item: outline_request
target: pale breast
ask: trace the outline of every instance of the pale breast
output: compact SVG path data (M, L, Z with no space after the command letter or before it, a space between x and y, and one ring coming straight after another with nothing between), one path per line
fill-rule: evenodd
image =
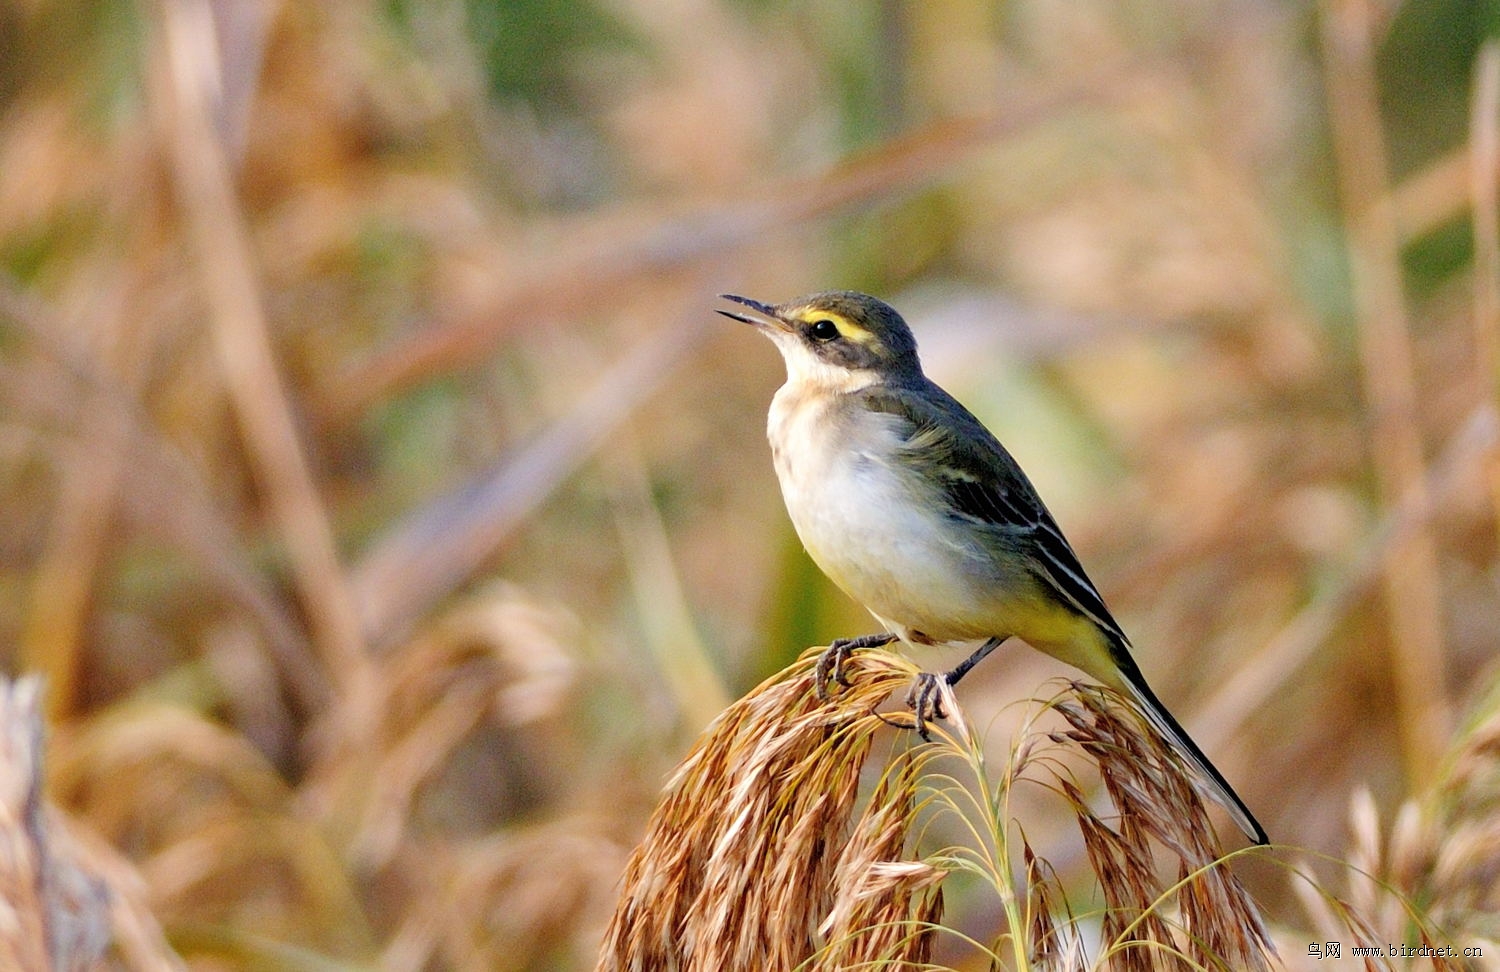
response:
M803 544L819 567L843 590L888 624L921 632L937 641L962 640L1010 633L992 629L1006 622L994 610L1020 593L1005 596L1006 578L997 574L990 553L956 522L943 515L943 496L917 472L901 466L897 460L905 439L898 416L852 410L847 400L802 394L786 385L773 400L768 428L776 469L789 515Z

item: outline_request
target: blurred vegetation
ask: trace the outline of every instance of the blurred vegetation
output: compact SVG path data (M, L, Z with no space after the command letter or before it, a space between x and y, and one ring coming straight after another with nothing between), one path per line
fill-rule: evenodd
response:
M1381 842L1400 806L1443 807L1436 820L1475 820L1475 738L1495 711L1497 438L1494 404L1500 306L1494 6L1456 0L871 2L270 2L18 0L0 9L0 665L47 675L51 795L73 820L128 859L169 939L192 968L553 969L591 966L625 862L667 773L710 718L805 646L871 627L805 560L783 514L761 428L781 367L772 348L710 313L720 291L778 300L829 287L870 289L907 312L931 373L990 423L1028 468L1135 642L1148 676L1280 842L1385 868ZM1014 646L964 682L966 711L1007 739L1005 708L1062 670ZM1239 870L1285 943L1316 927L1277 867L1248 860ZM1083 864L1073 831L1019 811L1030 843L1068 879ZM1437 887L1409 854L1387 876L1414 895Z

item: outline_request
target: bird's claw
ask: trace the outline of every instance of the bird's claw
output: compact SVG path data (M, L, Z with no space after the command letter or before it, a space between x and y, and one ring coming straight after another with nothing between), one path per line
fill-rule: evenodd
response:
M819 701L826 701L829 697L829 682L835 682L844 689L852 686L845 672L845 664L852 652L858 649L881 647L895 641L895 635L887 633L877 633L851 638L835 639L819 656L814 673L814 684Z
M829 684L835 682L844 689L852 686L844 671L845 662L852 650L848 639L839 639L831 643L818 658L814 673L814 684L817 696L820 701L825 701L830 697Z
M922 672L915 677L905 699L906 704L912 711L916 731L924 742L932 742L927 723L944 719L947 715L942 703L943 689L948 681L946 675Z

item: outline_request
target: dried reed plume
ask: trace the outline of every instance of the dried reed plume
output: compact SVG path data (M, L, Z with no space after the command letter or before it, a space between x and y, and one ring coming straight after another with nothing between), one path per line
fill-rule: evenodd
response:
M1433 838L1423 886L1419 890L1421 899L1432 902L1433 917L1450 932L1460 932L1489 944L1492 955L1500 951L1500 683L1496 684L1474 720L1462 735L1436 791L1429 817Z
M1077 817L1089 859L1108 905L1102 919L1105 956L1109 969L1148 971L1161 968L1223 968L1248 971L1268 968L1272 942L1254 901L1223 863L1222 851L1185 763L1118 695L1105 688L1073 682L1070 697L1054 700L1051 707L1065 718L1071 728L1051 738L1075 743L1096 760L1105 789L1117 813L1117 825L1111 828L1090 809L1076 783L1060 774L1056 782ZM1176 856L1178 882L1166 889L1158 881L1152 841ZM1176 898L1176 919L1163 907L1168 898Z
M916 673L911 664L886 652L858 653L847 667L853 686L823 703L813 690L812 653L728 708L708 729L674 775L626 869L623 894L604 940L599 970L837 969L881 962L918 964L927 961L934 924L941 914L940 870L903 855L914 807L920 759L909 754L898 757L856 819L861 772L873 737L885 724L873 709Z
M1341 897L1331 893L1332 882L1307 881L1296 886L1318 930L1334 936L1342 926L1356 929L1363 940L1428 947L1437 953L1423 958L1434 970L1476 970L1494 967L1493 955L1500 954L1500 778L1500 681L1495 681L1473 709L1427 794L1405 801L1387 828L1382 826L1373 796L1366 790L1355 794L1350 813L1351 846L1346 869L1347 892ZM1463 948L1478 949L1482 954L1463 955ZM1404 967L1384 960L1379 968Z
M625 872L622 894L599 956L599 972L621 970L929 968L941 932L943 879L953 870L984 875L999 896L1007 926L988 932L988 948L972 930L951 936L955 948L967 940L998 968L1006 954L1021 968L1088 969L1082 932L1051 865L1037 856L1023 836L1013 845L1007 809L1011 782L1042 777L1079 821L1089 861L1107 903L1098 965L1113 969L1210 968L1267 969L1271 944L1254 902L1228 871L1186 768L1121 699L1104 689L1076 684L1042 708L1058 711L1069 727L1053 733L1027 727L999 780L990 779L980 747L951 696L945 700L953 735L938 727L933 745L898 751L865 800L859 787L874 735L906 714L876 714L889 695L908 686L917 669L888 651L855 653L847 669L853 686L821 702L813 689L813 651L733 705L707 730L671 779ZM1077 747L1097 761L1119 821L1114 828L1089 808L1082 790L1059 760L1042 756L1061 747ZM923 857L909 845L941 814L960 817L979 846L949 847ZM935 756L957 757L973 772L972 789L928 765ZM1176 882L1160 880L1155 846L1174 856Z

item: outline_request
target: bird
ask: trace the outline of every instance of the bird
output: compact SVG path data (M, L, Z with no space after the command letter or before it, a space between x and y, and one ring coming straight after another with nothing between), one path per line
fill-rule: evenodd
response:
M785 506L805 550L829 579L872 614L883 631L833 641L819 658L814 683L825 698L831 682L848 686L843 667L850 652L900 641L908 645L980 644L953 670L917 675L908 698L918 731L926 737L926 720L943 718L940 684L954 685L999 645L1014 636L1128 697L1158 734L1191 766L1207 795L1224 806L1238 827L1256 844L1269 844L1266 832L1233 788L1157 697L1131 654L1131 644L1039 494L1011 454L968 409L924 374L912 331L898 311L877 298L855 291L827 291L773 305L735 295L719 295L738 306L717 313L751 325L777 345L788 374L769 407L767 434Z

